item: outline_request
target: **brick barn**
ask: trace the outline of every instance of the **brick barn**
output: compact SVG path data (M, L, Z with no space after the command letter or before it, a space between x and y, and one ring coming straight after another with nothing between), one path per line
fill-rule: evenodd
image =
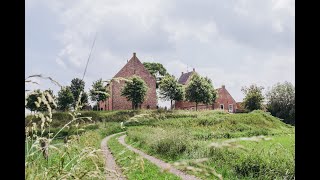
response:
M133 56L126 64L113 78L129 78L135 75L138 76L144 80L148 87L148 90L144 102L140 106L140 108L147 109L156 109L157 107L156 83L156 79L152 76L136 56L136 53L133 53ZM125 98L126 97L121 96L121 90L124 86L125 82L122 80L118 81L112 80L110 84L107 85L110 95L111 96L105 100L107 101L100 101L99 106L100 110L125 110L132 109L132 103Z
M207 105L205 104L198 104L198 109L221 109L230 112L235 113L237 108L237 104L236 102L230 94L225 87L225 85L222 85L222 87L217 89L217 98L215 102L215 103ZM175 108L178 109L192 110L195 109L195 102L183 101L176 101L175 104ZM193 71L185 73L182 72L182 73L178 81L178 83L179 83L185 86L190 82L191 76L195 73L196 73L194 68Z

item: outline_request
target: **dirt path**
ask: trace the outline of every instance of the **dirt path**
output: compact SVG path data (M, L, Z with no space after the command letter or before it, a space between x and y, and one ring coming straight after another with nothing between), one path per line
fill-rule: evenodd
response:
M119 144L120 143L126 147L130 150L149 160L149 161L153 163L159 167L164 170L168 170L168 172L170 172L180 177L184 180L200 180L200 179L192 175L189 175L171 166L170 164L156 158L146 154L143 152L137 149L136 149L129 145L125 143L124 139L126 135L122 135L124 136L120 136L118 140L119 140Z
M112 155L111 151L108 149L107 145L107 141L114 136L115 136L119 134L123 134L125 132L120 132L122 133L111 134L113 135L108 136L101 141L101 148L105 157L105 167L107 174L106 180L112 180L116 179L120 180L124 180L126 179L123 175L120 168L117 165L113 156Z

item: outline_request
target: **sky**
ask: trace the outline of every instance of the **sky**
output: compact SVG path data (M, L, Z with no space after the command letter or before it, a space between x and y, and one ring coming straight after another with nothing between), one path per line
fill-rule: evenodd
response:
M134 51L142 62L160 62L169 72L179 79L181 72L190 72L194 68L200 75L209 77L213 82L214 87L219 89L223 84L236 101L242 101L244 95L241 91L242 87L254 84L265 87L265 91L278 82L288 81L295 85L295 0L266 0L262 1L252 0L200 0L196 1L186 0L70 0L53 0L49 1L37 0L26 0L25 29L25 76L40 74L51 77L64 86L69 85L73 78L82 78L89 54L95 35L96 40L84 80L86 84L85 88L86 92L91 88L92 82L101 78L105 80L111 79L126 63L132 56ZM52 89L56 95L60 88L47 80L34 78L33 80L39 84L27 84L25 89ZM159 106L168 106L170 102L160 102Z

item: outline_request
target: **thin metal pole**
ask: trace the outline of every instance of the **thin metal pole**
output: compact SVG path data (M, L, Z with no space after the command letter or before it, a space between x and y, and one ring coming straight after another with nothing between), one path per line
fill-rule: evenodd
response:
M85 69L82 79L83 80L85 76L87 68L91 55L93 48L95 44L97 34L96 32L95 36L91 49L89 55L89 57L88 57Z

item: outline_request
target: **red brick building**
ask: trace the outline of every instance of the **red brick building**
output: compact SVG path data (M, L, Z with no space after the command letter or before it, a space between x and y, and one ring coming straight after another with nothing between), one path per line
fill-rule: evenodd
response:
M136 56L136 53L133 53L133 56L127 63L113 78L129 78L135 75L138 76L144 80L148 87L148 90L144 101L141 105L141 108L148 109L156 109L157 105L156 84L156 80L148 71ZM121 90L125 84L123 80L117 81L113 79L107 87L111 96L105 101L99 101L99 106L100 110L123 110L132 109L132 103L125 98L126 97L121 96Z
M221 109L232 113L236 112L237 107L237 103L236 102L227 90L224 85L220 88L216 89L217 91L217 98L214 104L208 104L210 105L202 104L198 104L198 109ZM191 110L195 109L195 102L183 101L176 101L175 104L175 108L178 109L186 109ZM190 82L191 76L195 73L196 73L194 68L192 72L184 73L182 71L182 73L178 81L181 84L185 86Z
M237 109L237 104L236 102L230 94L225 87L225 85L222 85L222 87L217 89L218 95L218 96L213 106L214 109L220 109L225 110L229 112L235 113Z

